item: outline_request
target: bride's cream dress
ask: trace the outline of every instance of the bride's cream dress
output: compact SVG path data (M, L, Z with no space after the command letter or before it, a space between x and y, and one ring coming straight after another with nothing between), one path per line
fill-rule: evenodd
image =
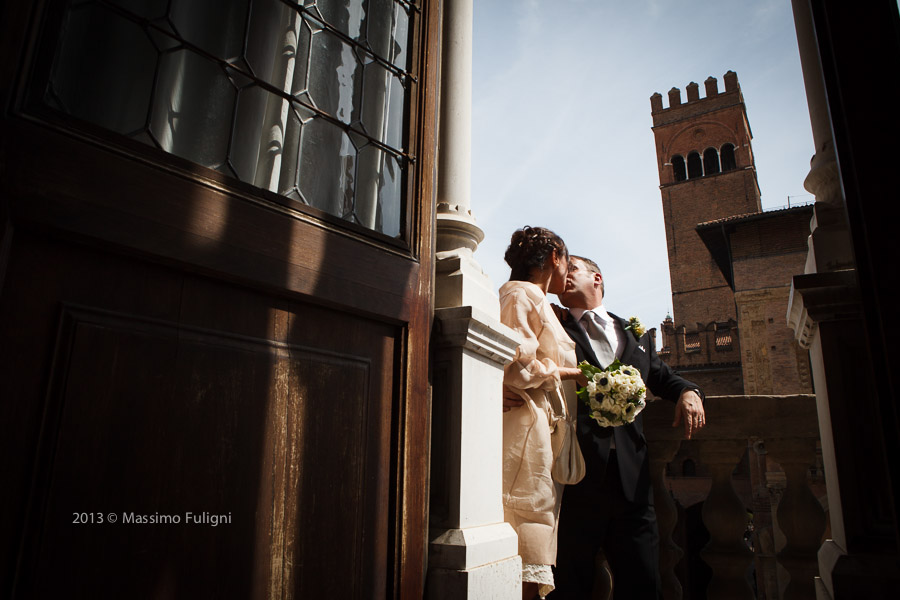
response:
M514 359L505 369L504 384L518 392L525 402L525 406L503 413L503 499L505 520L513 526L519 537L519 552L523 561L523 580L538 582L542 596L554 589L551 568L556 559L558 519L563 487L551 478L553 459L550 439L551 405L547 397L549 393L563 392L570 414L575 414L575 382L560 380L558 366L572 367L576 365L575 346L559 322L542 290L535 284L524 281L509 281L500 288L501 322L518 332L523 339Z

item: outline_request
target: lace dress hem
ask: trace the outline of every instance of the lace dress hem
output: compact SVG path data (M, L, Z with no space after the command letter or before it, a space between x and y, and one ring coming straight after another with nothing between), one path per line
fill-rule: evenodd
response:
M555 589L555 587L552 570L550 565L538 564L523 564L522 578L524 582L532 582L537 583L539 588L538 593L542 599L548 594Z

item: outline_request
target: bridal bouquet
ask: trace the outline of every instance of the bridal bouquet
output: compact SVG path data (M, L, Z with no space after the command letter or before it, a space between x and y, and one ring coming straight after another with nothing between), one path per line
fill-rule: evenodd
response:
M633 422L635 418L646 405L646 388L638 370L630 365L625 365L617 359L606 370L592 366L583 360L578 366L588 380L587 386L578 390L577 395L590 409L591 416L600 426L609 427L619 426Z

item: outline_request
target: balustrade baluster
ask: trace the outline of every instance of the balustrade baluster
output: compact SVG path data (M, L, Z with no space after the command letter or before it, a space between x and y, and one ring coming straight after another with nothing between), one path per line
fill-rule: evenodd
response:
M712 477L712 486L703 506L703 521L710 534L710 541L701 552L702 558L714 571L705 595L711 600L754 600L748 574L754 555L744 541L748 507L756 508L760 534L755 549L759 555L757 584L760 597L778 600L778 583L788 575L793 579L784 598L814 598L813 578L817 569L816 555L824 529L824 513L807 485L807 468L814 462L818 428L815 397L811 395L785 396L711 396L704 401L708 424L694 436L700 461ZM676 516L664 477L664 465L676 455L684 432L672 427L672 409L669 404L656 402L644 410L644 429L650 445L652 475L660 534L660 566L665 600L697 596L702 590L684 589L674 580L672 568L683 553L670 541ZM748 445L748 440L760 440L751 446L755 456L767 452L784 468L787 487L779 504L777 518L788 544L777 556L782 571L776 576L775 540L771 524L777 515L769 515L765 489L758 489L742 502L732 484L732 474ZM758 456L755 481L760 485L767 474L765 456Z
M674 572L674 568L683 555L683 550L674 543L672 534L677 522L677 512L676 507L667 489L664 475L666 464L674 459L681 444L681 440L652 440L648 442L651 461L651 476L654 493L654 500L660 539L660 550L659 563L664 600L682 600L682 587Z
M753 600L753 594L744 577L754 556L743 540L746 523L746 508L733 489L731 479L733 471L747 446L747 439L704 441L700 448L701 461L708 466L713 478L712 487L703 507L702 518L710 534L710 541L701 552L702 559L711 567L713 574L706 595L711 600Z
M786 545L777 555L778 562L788 571L791 579L784 593L784 600L814 600L816 596L814 578L818 573L817 554L825 528L825 515L822 506L808 487L808 470L815 460L815 439L794 438L766 440L766 447L774 459L780 464L786 475L787 486L779 503L777 513L778 524L786 538Z

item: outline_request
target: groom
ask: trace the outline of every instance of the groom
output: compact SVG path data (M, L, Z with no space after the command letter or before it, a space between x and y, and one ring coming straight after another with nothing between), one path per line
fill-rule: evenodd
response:
M554 600L591 598L597 553L602 548L613 574L614 599L619 600L656 600L661 597L658 557L659 539L651 489L647 443L642 430L642 415L632 423L618 428L600 427L587 413L587 406L578 406L577 431L587 470L585 479L564 491L560 519ZM558 297L568 309L559 316L563 326L575 342L578 361L586 360L595 366L606 367L616 358L639 369L647 388L659 397L676 402L674 427L683 421L687 438L706 424L700 389L679 376L657 357L653 342L648 333L639 336L630 330L628 321L607 312L603 306L604 285L602 275L596 263L583 257L571 256L565 291Z

